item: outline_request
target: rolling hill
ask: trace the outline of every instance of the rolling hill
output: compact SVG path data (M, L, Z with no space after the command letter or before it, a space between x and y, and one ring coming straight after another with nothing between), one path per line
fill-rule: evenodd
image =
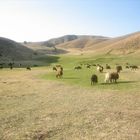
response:
M73 53L84 53L88 52L93 53L101 53L120 54L124 54L135 53L140 52L140 32L135 32L137 33L134 33L118 37L114 38L107 37L101 36L80 35L68 35L52 39L50 39L50 40L38 43L38 45L32 45L34 46L38 46L38 48L41 52L41 50L46 48L48 49L52 48L56 50L62 50L58 52L60 53L63 52L68 53L66 52ZM57 55L57 52L56 53Z
M47 41L42 42L41 46L42 44L42 46L53 47L60 44L74 40L78 38L78 36L74 35L67 35L60 37L51 39Z
M9 60L7 61L16 60L24 60L31 59L34 54L34 51L21 44L14 41L6 38L0 37L0 60L6 61Z
M84 49L85 51L88 50L86 51L90 50L92 51L101 52L115 54L123 54L136 53L140 51L140 32L136 32L138 33L135 33L119 37L115 38L112 38L103 42L97 43L99 44L92 45L87 48Z
M101 36L80 35L68 35L48 40L49 41L35 42L29 42L25 44L18 43L12 40L6 38L0 37L0 60L31 60L34 55L39 54L39 56L49 54L61 54L68 53L75 54L90 53L94 53L98 54L102 53L111 54L121 54L140 53L140 32L130 34L114 38L112 38Z

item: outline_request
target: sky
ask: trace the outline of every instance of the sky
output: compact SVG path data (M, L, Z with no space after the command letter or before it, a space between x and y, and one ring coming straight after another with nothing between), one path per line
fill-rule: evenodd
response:
M19 42L28 41L44 41L52 38L59 37L65 35L71 34L82 35L99 35L111 37L115 37L135 32L140 31L140 0L0 0L0 36L8 38Z

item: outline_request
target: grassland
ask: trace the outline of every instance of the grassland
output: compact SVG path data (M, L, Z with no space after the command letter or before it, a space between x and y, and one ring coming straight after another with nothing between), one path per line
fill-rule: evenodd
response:
M139 87L139 82L140 76L137 71L131 71L130 69L126 69L125 67L127 62L128 63L136 65L140 65L139 56L130 56L130 55L123 57L125 56L109 55L100 55L96 56L90 55L80 56L66 56L64 55L59 58L59 65L60 63L63 67L64 65L64 75L62 79L56 79L55 74L55 72L53 71L48 75L43 75L42 78L52 80L57 80L62 82L68 83L72 85L78 85L78 86L94 88L99 89L103 89L122 90L126 91L130 90L133 90L138 89L134 87ZM120 78L117 84L105 84L104 81L105 73L109 71L115 71L116 64L122 65L123 66L123 70L120 74ZM100 64L104 66L107 64L111 65L112 70L107 70L105 69L103 73L100 73L96 71L96 66L92 66L90 69L86 68L86 66L82 65L82 69L80 70L74 70L74 67L79 65L81 64ZM99 84L96 84L96 86L91 87L90 82L90 78L92 74L97 74L99 79ZM55 66L56 63L52 63L50 67L50 70L52 70L52 66Z
M120 79L118 80L118 84L104 84L104 73L100 74L96 72L96 68L94 67L90 69L84 68L78 71L74 70L74 66L78 65L81 63L91 63L95 64L99 63L103 65L107 63L110 64L114 71L115 64L118 63L124 67L126 62L133 64L140 65L139 59L140 61L139 55L132 55L125 55L127 56L101 55L100 56L86 55L69 56L63 55L59 56L50 63L48 60L42 57L37 60L50 66L42 67L38 67L34 68L30 71L25 70L25 68L16 68L12 70L6 69L0 70L0 139L3 140L95 140L102 140L100 139L108 140L112 139L119 140L140 140L140 96L139 92L140 88L140 70L133 71L124 68L120 75ZM57 64L61 64L64 68L64 74L62 79L56 79L55 74L52 70L52 66ZM99 77L99 83L93 86L90 86L90 77L92 73L96 73Z

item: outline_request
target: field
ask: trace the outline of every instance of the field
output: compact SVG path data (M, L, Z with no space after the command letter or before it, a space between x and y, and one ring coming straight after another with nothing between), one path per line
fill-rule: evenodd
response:
M140 69L133 71L129 69L125 69L125 65L127 62L131 64L140 65L140 59L139 55L134 55L132 54L124 56L104 55L99 55L95 56L91 55L68 55L70 56L63 55L59 55L53 59L48 59L44 57L41 57L35 60L46 65L41 67L34 67L30 72L24 68L15 68L11 70L7 68L0 70L0 139L3 140L95 140L102 140L100 139L108 140L112 139L117 140L140 140ZM117 84L104 84L104 77L106 70L102 73L97 73L95 66L88 70L85 66L80 70L74 70L74 67L81 63L100 64L104 65L107 63L111 65L113 72L116 63L123 66L123 70L120 74L120 78ZM64 68L64 74L62 79L55 79L55 71L52 71L52 67L57 64L61 64ZM90 75L96 73L99 77L99 83L92 86L90 84Z

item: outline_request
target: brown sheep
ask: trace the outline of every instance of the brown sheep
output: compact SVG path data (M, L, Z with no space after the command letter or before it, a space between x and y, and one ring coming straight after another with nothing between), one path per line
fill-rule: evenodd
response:
M58 67L57 69L56 78L61 78L63 74L63 67Z
M107 63L106 65L106 69L111 69L111 68Z
M77 66L73 68L76 70L82 69L82 67L81 66Z
M116 70L118 74L122 69L122 66L118 65L117 67L116 65Z
M11 70L13 69L13 67L14 63L9 62L11 63L8 64Z
M55 67L53 67L53 70L57 71L57 68Z
M52 69L56 71L56 78L61 78L63 74L63 67L60 65L56 65L56 67L52 67L54 68Z
M131 70L135 70L138 69L138 66L134 65L132 65L130 66Z
M124 67L128 69L131 67L127 65Z
M86 68L90 68L91 66L92 65L87 65Z
M31 67L27 66L29 67L26 67L27 70L31 70Z

